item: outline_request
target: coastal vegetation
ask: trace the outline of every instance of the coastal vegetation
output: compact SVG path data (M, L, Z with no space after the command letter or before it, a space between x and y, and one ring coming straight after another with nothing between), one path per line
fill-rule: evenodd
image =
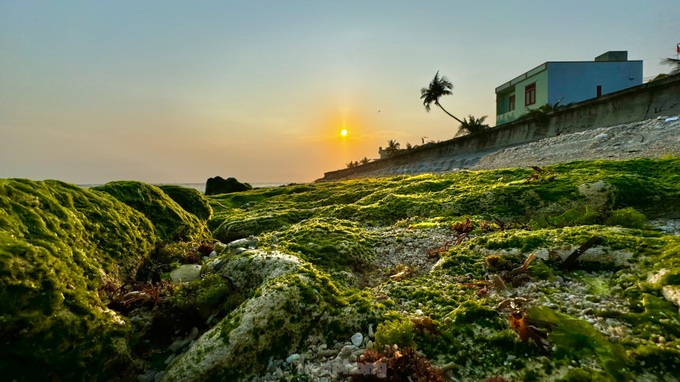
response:
M238 380L312 380L344 375L358 380L368 368L428 380L508 381L513 380L671 380L677 376L680 353L680 237L672 227L680 216L680 158L574 162L548 166L299 184L209 196L135 182L116 182L90 190L54 181L0 180L0 291L4 304L0 309L3 375L22 382L46 375L53 380L110 380L140 377L168 381ZM172 280L172 269L200 265L200 277L188 282Z
M461 122L460 130L469 134L476 134L484 131L485 130L490 128L489 125L484 123L487 117L486 115L476 119L473 115L470 115L466 118L464 118L462 124Z

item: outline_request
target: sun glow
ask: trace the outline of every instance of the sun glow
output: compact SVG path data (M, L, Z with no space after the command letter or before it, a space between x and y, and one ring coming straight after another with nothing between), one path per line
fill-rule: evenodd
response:
M342 129L340 133L340 134L342 137L346 137L348 133L346 129Z

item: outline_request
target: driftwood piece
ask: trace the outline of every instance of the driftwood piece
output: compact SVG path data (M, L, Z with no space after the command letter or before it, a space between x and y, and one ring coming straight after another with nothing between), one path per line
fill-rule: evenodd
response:
M590 239L566 258L562 264L561 267L562 270L566 270L570 268L583 253L593 246L601 242L602 238L598 236L594 236Z

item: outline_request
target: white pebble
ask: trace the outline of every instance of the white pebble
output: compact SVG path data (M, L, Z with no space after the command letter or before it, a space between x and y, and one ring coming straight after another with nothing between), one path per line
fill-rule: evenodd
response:
M359 332L358 332L353 335L352 334L351 340L352 344L357 347L361 346L361 345L363 341L363 335Z

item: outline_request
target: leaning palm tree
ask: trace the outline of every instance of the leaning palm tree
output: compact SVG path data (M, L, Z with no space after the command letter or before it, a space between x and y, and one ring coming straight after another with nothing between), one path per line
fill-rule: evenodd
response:
M441 96L452 94L453 85L444 77L438 77L439 70L427 88L421 88L421 99L423 99L423 103L426 111L430 112L430 105L433 103L438 106L447 114L462 124L464 122L444 109L438 101Z

